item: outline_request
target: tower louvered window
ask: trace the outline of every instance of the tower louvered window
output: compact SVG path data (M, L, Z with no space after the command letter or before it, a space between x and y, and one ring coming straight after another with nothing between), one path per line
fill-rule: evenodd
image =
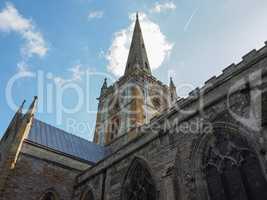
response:
M247 142L240 137L220 134L216 136L216 139L213 146L212 144L208 151L208 156L206 160L206 175L210 199L213 200L267 200L267 183L260 165L260 163L255 152L250 148Z
M123 200L156 200L156 190L152 177L150 173L146 167L142 165L142 163L138 161L135 161L132 165L127 176L124 186L124 191Z

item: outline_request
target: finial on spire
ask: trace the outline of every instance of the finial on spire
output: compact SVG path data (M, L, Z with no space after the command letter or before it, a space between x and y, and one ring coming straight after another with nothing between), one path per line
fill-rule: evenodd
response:
M107 87L107 78L105 76L103 86L106 87Z
M25 101L24 99L18 110L18 112L22 112L22 110L24 106L25 102L26 104L26 99Z
M174 78L170 77L170 85L169 83L170 87L175 87L174 82L173 84L173 79Z
M34 98L30 106L29 107L27 114L33 115L35 111L37 105L37 101L38 97L36 96L34 96Z
M136 14L136 18L138 21L139 17L139 14L137 10Z
M104 80L103 84L101 88L101 94L106 90L108 86L107 85L107 78L104 78Z
M20 106L17 111L17 114L22 114L23 108L26 101L27 100L23 100L22 104Z

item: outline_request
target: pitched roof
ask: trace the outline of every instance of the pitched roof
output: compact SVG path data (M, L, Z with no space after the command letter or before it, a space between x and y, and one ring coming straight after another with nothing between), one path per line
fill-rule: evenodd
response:
M66 132L53 126L36 119L34 119L29 133L27 139L29 141L42 146L73 156L79 159L85 160L89 162L95 163L100 160L107 156L109 152L107 148L96 144L79 137Z
M130 73L135 70L140 69L144 71L149 74L151 74L151 70L150 68L148 59L144 42L140 24L139 21L138 15L137 13L136 20L133 35L129 53L128 57L125 71L125 75Z

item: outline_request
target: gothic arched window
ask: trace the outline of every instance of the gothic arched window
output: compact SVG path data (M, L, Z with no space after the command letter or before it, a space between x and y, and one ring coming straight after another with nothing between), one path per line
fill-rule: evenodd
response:
M90 191L89 191L85 193L81 199L82 200L94 200L94 196L92 192Z
M57 197L55 193L51 191L46 192L42 197L41 200L57 200Z
M128 171L123 187L122 200L156 200L156 188L151 174L144 162L140 159L137 159L132 162L130 169Z
M225 134L217 134L214 142L208 149L208 155L205 161L206 176L210 199L211 200L267 200L267 183L260 165L260 163L255 152L253 151L245 140L239 136L235 135Z

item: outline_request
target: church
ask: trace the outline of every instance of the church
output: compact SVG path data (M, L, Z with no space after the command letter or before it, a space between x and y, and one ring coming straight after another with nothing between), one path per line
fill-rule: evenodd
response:
M124 75L111 85L104 80L98 100L98 110L93 143L50 125L34 117L38 100L36 96L25 114L22 110L25 102L18 109L0 141L0 200L7 200L267 200L267 82L267 42L260 50L253 50L243 57L241 62L237 64L232 64L225 68L220 75L212 77L201 86L190 92L188 97L182 98L177 96L175 84L171 78L168 86L152 75L139 20L137 14L132 40L126 65Z

